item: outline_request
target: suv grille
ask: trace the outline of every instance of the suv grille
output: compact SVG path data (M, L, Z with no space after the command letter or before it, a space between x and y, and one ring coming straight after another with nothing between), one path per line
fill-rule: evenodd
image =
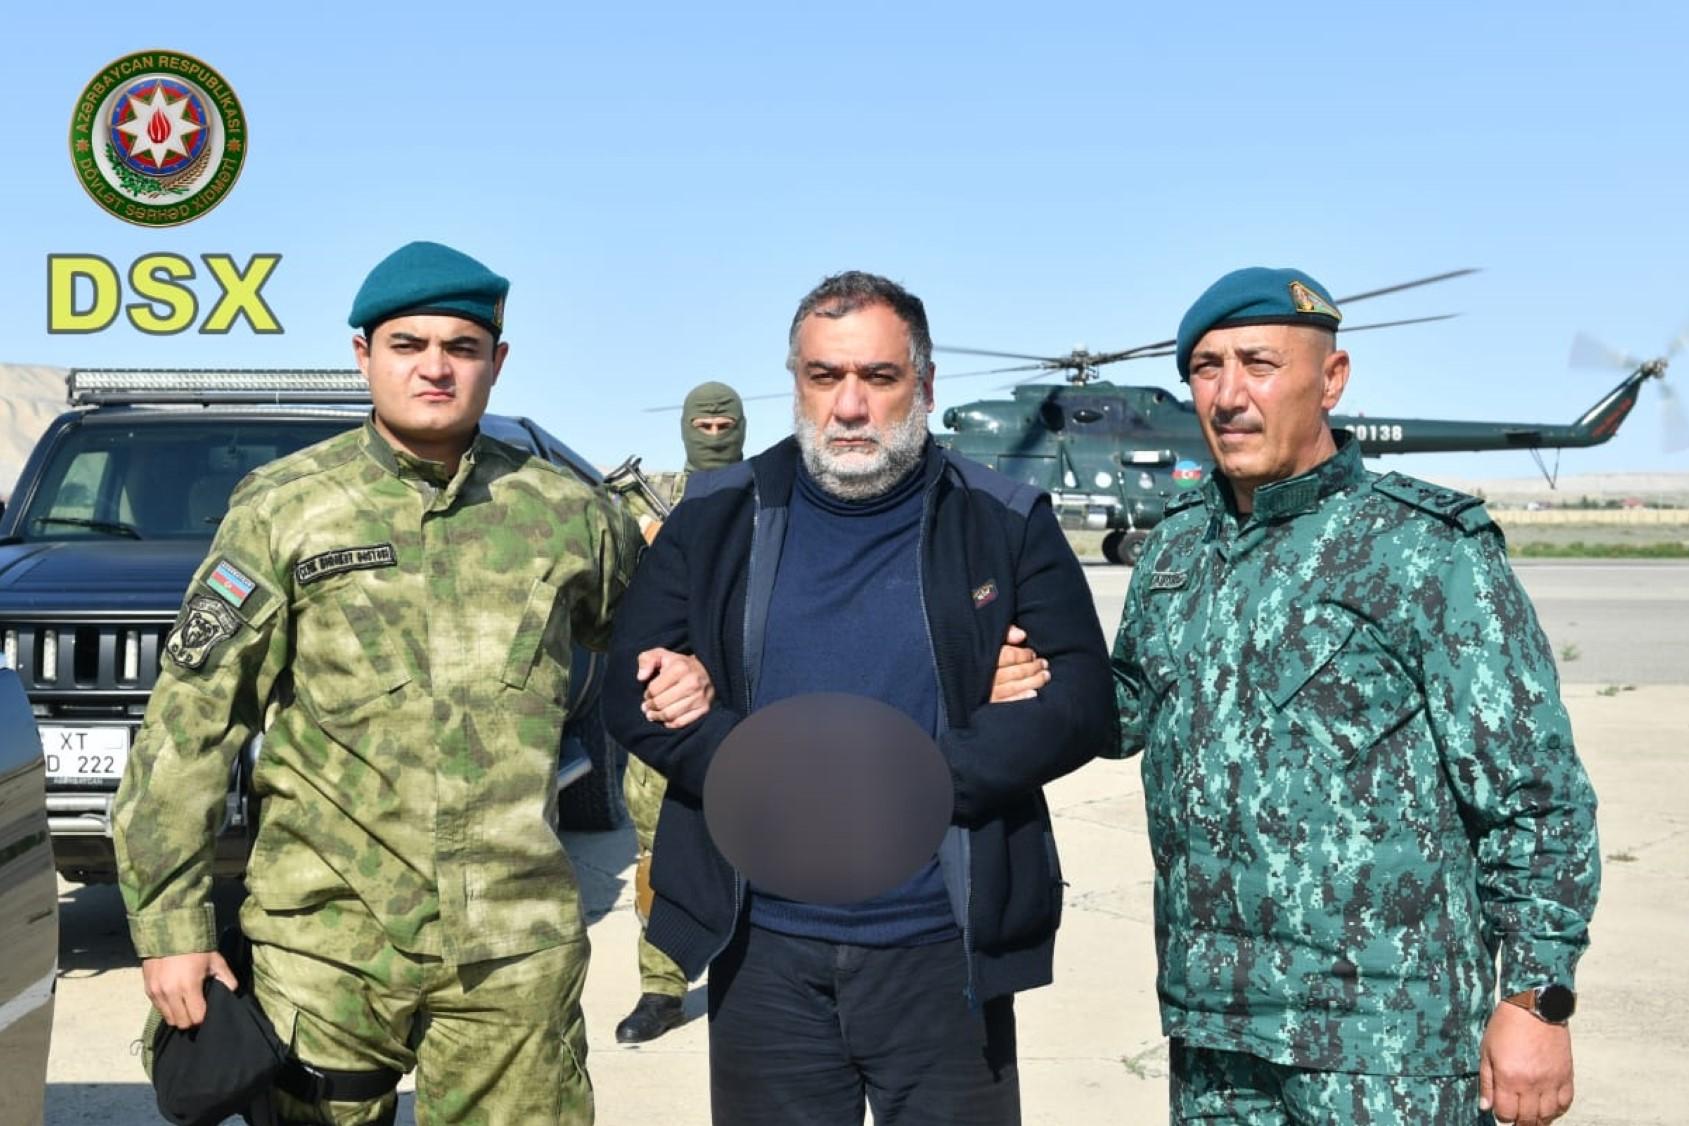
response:
M163 639L171 624L167 621L147 623L33 622L0 622L0 641L8 658L23 680L26 691L35 702L50 702L55 692L145 694L156 682Z

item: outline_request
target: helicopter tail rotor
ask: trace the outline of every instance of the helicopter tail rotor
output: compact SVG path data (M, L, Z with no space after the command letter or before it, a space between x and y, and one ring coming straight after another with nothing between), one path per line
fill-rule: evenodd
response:
M1671 343L1663 355L1654 359L1644 360L1615 348L1584 332L1577 333L1574 337L1569 358L1572 367L1628 370L1658 380L1659 406L1662 428L1662 447L1668 454L1689 450L1689 426L1680 397L1673 386L1664 379L1671 358L1689 345L1689 325Z
M1570 366L1578 368L1591 368L1633 370L1641 366L1643 361L1608 345L1585 332L1580 331L1574 336L1568 361Z

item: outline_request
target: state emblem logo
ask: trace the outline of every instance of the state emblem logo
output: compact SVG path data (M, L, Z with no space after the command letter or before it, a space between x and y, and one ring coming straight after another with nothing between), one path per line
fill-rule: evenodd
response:
M1340 322L1342 318L1339 310L1316 293L1308 286L1297 280L1291 280L1288 287L1295 310L1299 313L1324 315Z
M104 210L124 221L150 227L176 226L202 216L226 197L239 175L246 153L246 121L235 91L217 71L196 58L175 52L143 51L117 59L97 73L84 88L73 112L70 134L71 157L80 183Z

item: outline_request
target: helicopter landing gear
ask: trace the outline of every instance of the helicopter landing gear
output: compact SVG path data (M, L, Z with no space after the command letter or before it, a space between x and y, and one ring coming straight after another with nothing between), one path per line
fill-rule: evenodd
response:
M1144 542L1148 533L1141 531L1114 530L1108 533L1102 542L1101 549L1103 556L1112 563L1129 566L1135 566L1141 556Z

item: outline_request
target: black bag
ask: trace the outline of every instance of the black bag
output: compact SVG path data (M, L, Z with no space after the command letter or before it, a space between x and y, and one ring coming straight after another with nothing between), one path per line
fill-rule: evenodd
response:
M218 949L236 977L239 988L233 993L213 977L205 980L207 1015L200 1026L183 1032L160 1022L153 1037L151 1072L160 1113L177 1126L215 1126L237 1113L252 1126L271 1126L278 1122L271 1095L278 1088L307 1103L336 1100L363 1101L380 1097L396 1088L402 1073L388 1069L345 1071L315 1068L291 1056L253 994L251 944L236 924L221 932ZM396 1120L396 1103L380 1121L384 1126Z
M180 1126L214 1126L232 1115L243 1114L259 1095L270 1090L288 1055L273 1026L247 988L236 994L214 978L207 978L205 989L207 1012L202 1025L186 1031L162 1024L154 1038L153 1081L159 1110L167 1120Z

